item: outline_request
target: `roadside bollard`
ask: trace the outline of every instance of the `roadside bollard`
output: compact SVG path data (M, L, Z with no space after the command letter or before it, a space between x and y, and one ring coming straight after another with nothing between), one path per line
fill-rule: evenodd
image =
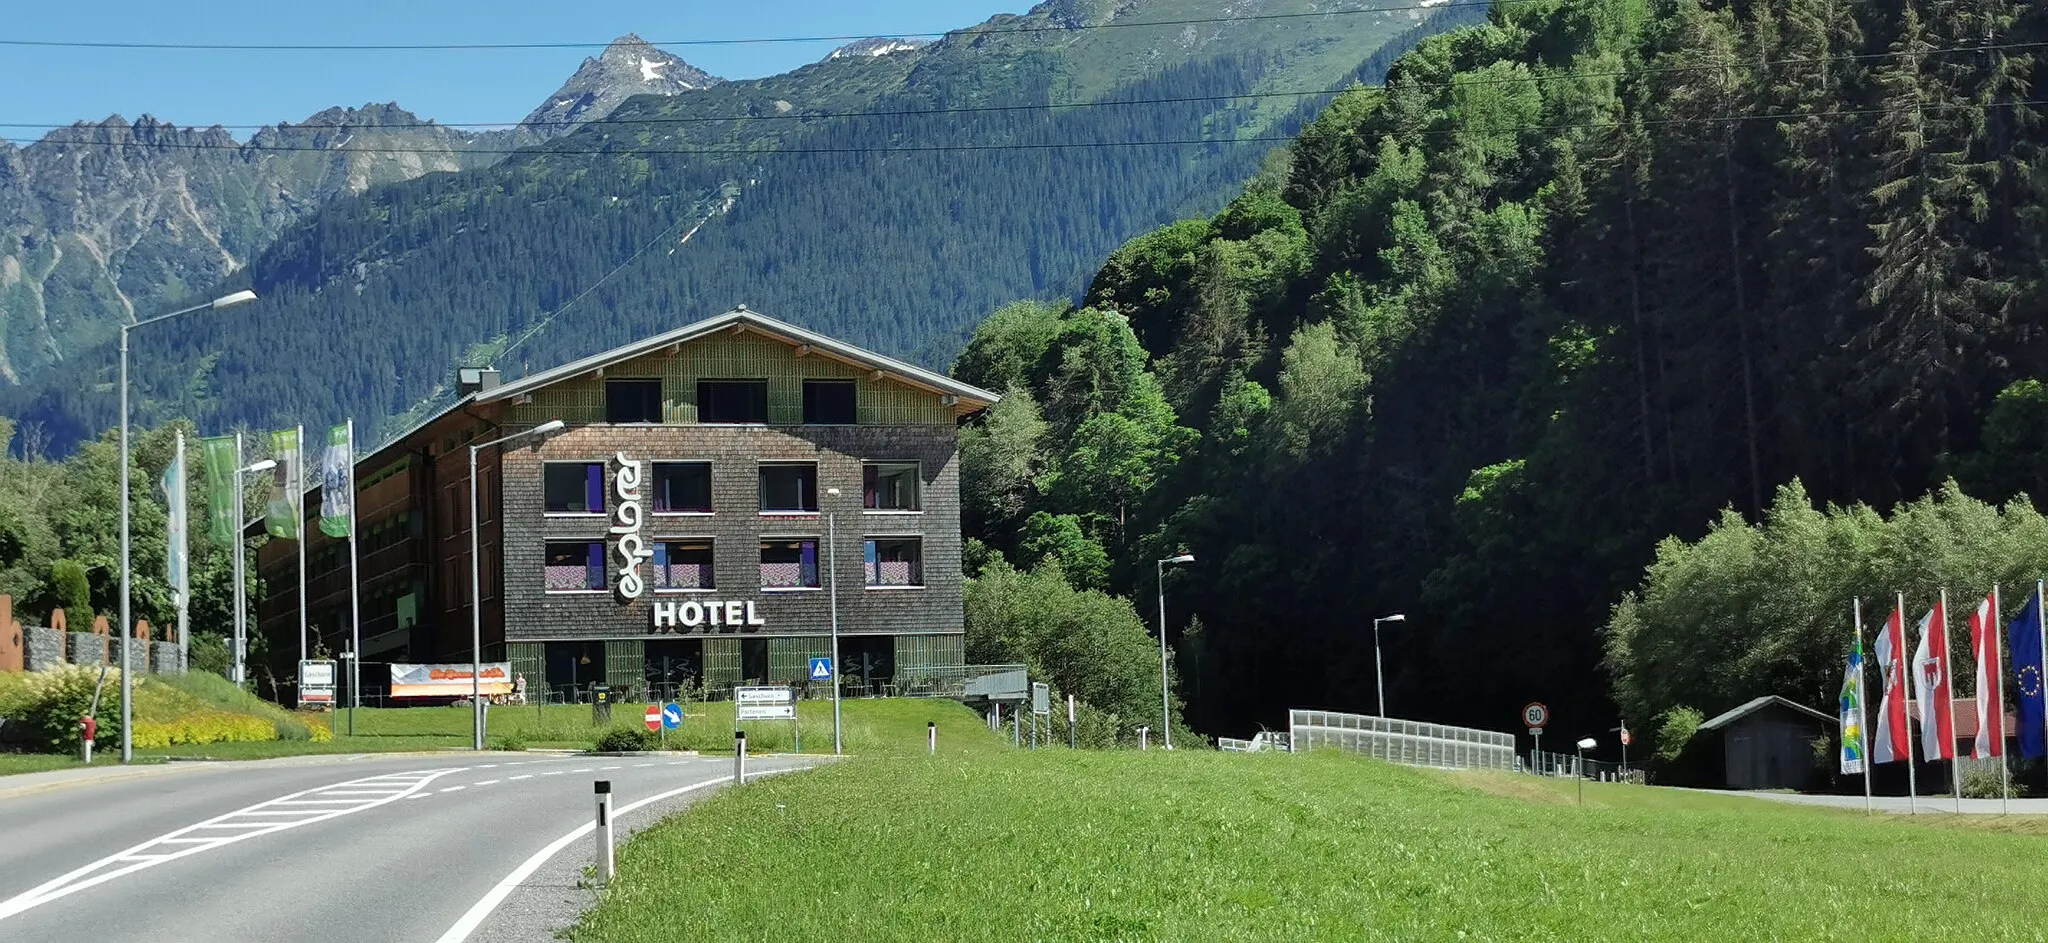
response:
M1140 750L1144 751L1148 749L1148 743L1149 727L1142 726L1139 728L1140 740Z
M928 722L928 753L936 754L936 747L937 731L935 722Z
M613 834L611 823L612 799L610 781L598 780L595 784L596 812L596 851L598 876L602 883L609 884L614 873Z
M96 730L96 721L89 715L81 718L80 724L82 757L83 763L91 764Z
M746 736L743 730L735 730L735 737L736 748L735 755L735 785L744 785L745 764L747 749Z

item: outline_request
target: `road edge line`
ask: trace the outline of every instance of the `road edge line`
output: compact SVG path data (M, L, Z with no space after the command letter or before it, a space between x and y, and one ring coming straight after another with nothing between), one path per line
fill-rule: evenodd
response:
M436 943L464 943L519 885L542 865L575 841L588 835L595 830L595 821L588 821L558 838L525 860L489 891L437 939ZM727 774L718 777L648 796L613 810L614 819L652 803L687 793L732 782L734 776ZM753 774L749 780L810 768L796 767Z

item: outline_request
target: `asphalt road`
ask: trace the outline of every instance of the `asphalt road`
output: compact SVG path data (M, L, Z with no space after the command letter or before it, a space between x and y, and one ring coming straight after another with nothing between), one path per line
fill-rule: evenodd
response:
M731 757L560 757L529 754L454 754L203 764L104 782L64 783L25 793L0 778L0 941L185 941L549 941L595 898L581 875L593 861L593 837L570 835L593 822L593 781L611 781L618 827L636 829L732 782ZM749 758L748 777L802 768L806 758Z

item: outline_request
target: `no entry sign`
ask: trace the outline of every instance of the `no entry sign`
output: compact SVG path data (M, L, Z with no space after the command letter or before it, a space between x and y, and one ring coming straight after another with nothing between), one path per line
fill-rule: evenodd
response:
M660 731L664 725L662 709L660 705L650 705L645 712L644 721L649 731Z

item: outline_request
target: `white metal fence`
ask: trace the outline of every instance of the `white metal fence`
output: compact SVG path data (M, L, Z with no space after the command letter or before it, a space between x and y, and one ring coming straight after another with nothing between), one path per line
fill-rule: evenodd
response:
M1292 709L1289 720L1289 737L1293 749L1299 751L1327 747L1358 753L1395 763L1450 769L1494 769L1511 771L1517 768L1515 739L1511 734L1365 715Z
M1219 749L1224 752L1261 752L1265 751L1284 752L1292 752L1291 738L1288 734L1271 731L1261 731L1250 740L1231 738L1218 738Z

